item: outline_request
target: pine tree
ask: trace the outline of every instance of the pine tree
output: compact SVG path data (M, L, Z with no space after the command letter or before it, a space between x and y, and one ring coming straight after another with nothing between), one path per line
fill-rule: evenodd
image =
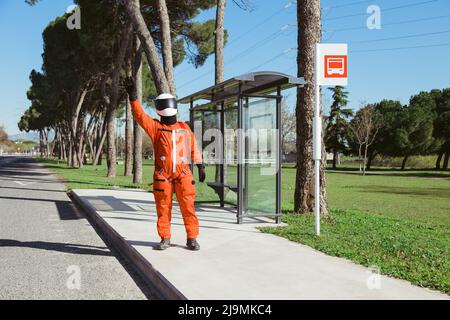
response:
M338 154L340 152L344 152L347 148L345 140L345 135L347 127L347 119L353 115L352 109L345 108L348 103L348 92L344 91L342 86L338 86L328 89L333 92L333 102L331 106L330 113L327 119L327 125L325 135L325 143L327 150L330 150L333 154L333 169L336 169Z

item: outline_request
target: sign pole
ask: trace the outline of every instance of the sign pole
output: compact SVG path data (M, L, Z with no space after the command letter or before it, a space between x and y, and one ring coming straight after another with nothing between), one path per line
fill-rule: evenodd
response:
M347 86L348 78L348 68L347 64L348 56L348 51L347 44L322 44L318 43L315 45L314 60L314 87L315 97L313 123L313 158L315 167L314 180L314 198L315 204L314 208L315 220L315 232L318 237L320 234L320 213L321 209L320 176L320 169L322 158L322 128L321 105L321 86Z
M315 215L315 232L318 237L320 233L320 171L322 148L322 124L320 108L320 91L319 70L320 62L319 60L320 56L319 52L320 48L320 44L316 44L315 49L314 79L315 93L315 102L313 122L313 157L315 165L314 202L315 201L314 213Z

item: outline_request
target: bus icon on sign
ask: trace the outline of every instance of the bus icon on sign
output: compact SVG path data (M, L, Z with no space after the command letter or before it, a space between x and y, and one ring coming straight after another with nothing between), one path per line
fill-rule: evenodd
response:
M325 70L325 78L347 78L347 56L345 55L326 55L324 56L325 60L325 64L324 62Z

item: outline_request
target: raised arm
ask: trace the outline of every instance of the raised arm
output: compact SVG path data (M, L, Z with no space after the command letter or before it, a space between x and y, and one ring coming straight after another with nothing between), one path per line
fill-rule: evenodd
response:
M153 142L156 135L156 124L157 122L147 114L146 114L141 105L139 101L140 100L130 100L131 106L132 111L134 118L137 122L150 137Z

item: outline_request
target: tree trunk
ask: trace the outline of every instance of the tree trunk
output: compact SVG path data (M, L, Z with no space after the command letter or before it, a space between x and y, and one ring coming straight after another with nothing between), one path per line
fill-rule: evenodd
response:
M131 176L132 174L133 162L133 128L132 130L133 124L131 106L127 98L126 105L126 116L125 139L125 163L124 176Z
M142 151L143 131L139 124L134 120L134 129L133 164L133 183L138 184L142 184ZM142 103L142 52L140 48L140 41L136 38L135 49L135 59L133 71L133 75L135 80L138 100Z
M44 130L45 134L45 138L46 148L45 150L47 158L51 158L51 148L49 139L49 135L50 129L48 129L48 128Z
M70 133L72 137L72 144L73 152L72 150L73 160L72 167L77 167L82 166L82 160L79 158L80 154L79 154L82 147L82 139L79 135L79 131L80 121L85 119L80 119L80 115L82 107L88 92L88 88L84 88L81 92L77 93L74 106L72 111L71 118L70 129Z
M57 131L58 130L54 129L55 134L53 140L49 145L49 154L52 159L55 158L55 149L57 145L58 141L57 136Z
M368 151L368 147L367 142L365 146L365 147L363 163L363 176L367 175L366 174L367 166L367 159Z
M160 19L162 47L163 62L163 66L164 70L171 94L175 96L176 92L176 89L173 72L172 42L171 37L170 20L167 9L166 0L157 0L157 6Z
M98 141L96 147L96 152L93 163L93 166L101 165L102 161L103 147L106 139L107 133L107 114L106 112L105 119L101 127L101 131L98 135Z
M124 176L132 176L133 172L133 121L133 117L130 103L127 97L125 104L125 155ZM126 77L133 77L133 68L132 61L134 50L134 36L130 42L128 56L126 66Z
M95 153L95 149L94 142L96 138L99 119L100 114L95 110L95 111L91 113L89 121L87 125L84 129L83 140L84 138L84 148L83 150L85 158L86 158L86 148L90 149L89 150L89 157L92 164L93 160L93 156ZM83 162L87 163L86 159L85 161Z
M327 199L326 186L326 175L325 175L327 163L326 162L327 155L326 152L326 146L324 142L325 132L326 131L322 131L322 150L321 154L322 156L322 160L320 166L320 192L321 196L320 207L320 211L321 215L326 216L328 216L329 212L328 211ZM313 195L314 194L314 190L312 190ZM321 106L321 107L323 111L323 107Z
M224 81L224 17L226 4L226 0L217 0L216 20L215 37L215 84L218 84Z
M115 136L115 122L114 124L115 117L115 113L110 109L108 113L107 124L107 177L116 177L116 163L117 159L116 155Z
M372 162L376 156L377 154L378 153L373 150L369 153L369 154L367 166L367 170L370 170L371 168Z
M72 152L71 150L72 158L72 167L74 168L78 168L79 166L78 162L77 153L76 144L74 143L72 143Z
M335 169L337 168L337 161L338 153L336 149L333 149L333 162L332 166L334 170Z
M84 138L85 118L85 116L81 116L81 118L78 123L78 126L76 132L77 147L76 152L78 167L81 168L83 167L84 161L83 157L83 153L85 149Z
M55 133L56 145L55 147L57 148L58 156L58 160L62 160L62 150L61 145L62 147L61 137L59 132L59 128L57 126L55 129Z
M43 129L42 132L43 146L43 150L44 150L43 154L45 158L48 158L47 150L48 150L47 144L46 133L46 129Z
M88 131L86 134L86 139L89 145L90 155L90 159L92 165L94 162L95 156L97 152L96 146L97 146L98 135L100 123L100 120L101 114L99 114L92 129L91 134Z
M39 141L40 151L40 155L43 159L44 155L43 140L43 130L39 130Z
M44 151L43 153L45 158L49 158L48 151L48 140L47 133L48 135L47 129L44 128L41 132L42 132L43 149Z
M62 159L63 161L67 161L67 153L66 140L64 139L62 139Z
M96 154L95 145L94 145L96 137L96 130L94 130L92 134L93 135L92 137L88 136L87 139L87 143L89 148L89 152L91 164L93 164L94 160L94 155Z
M68 140L67 136L66 131L64 126L60 128L61 144L62 144L61 149L62 147L62 160L66 162L68 161L67 150L67 144L68 146L67 138Z
M119 98L120 72L121 72L132 31L132 25L128 22L122 31L123 33L121 37L120 45L114 64L114 69L112 79L111 98L108 112L107 123L107 177L116 177L116 164L117 158L115 141L116 135L115 127L116 111Z
M407 161L409 157L409 155L405 155L402 162L401 170L405 170Z
M449 168L450 151L450 150L447 150L447 152L445 154L444 160L442 168L444 170L448 170Z
M140 40L147 57L158 94L171 92L164 70L161 64L159 55L153 39L150 33L146 23L141 13L139 0L124 0L124 4L128 15L132 22L135 30Z
M216 85L224 81L224 17L226 5L226 0L217 0L216 18L215 33L215 83ZM224 171L224 183L226 183L226 177L227 175L225 171L227 167L224 163L216 164L215 171L215 181L219 183L221 179L220 170L222 164ZM216 123L219 124L221 120L220 113L221 107L222 106L218 105L216 115ZM225 154L221 156L224 158ZM224 147L220 146L222 148Z
M436 160L435 168L436 170L440 170L441 168L441 162L444 155L444 152L443 151L439 151L438 156Z
M360 172L362 172L362 162L361 164L362 156L362 144L359 144L358 155L359 171Z
M297 2L298 38L298 54L297 59L299 76L304 76L307 83L304 88L297 88L296 124L297 140L297 167L294 206L295 211L300 214L311 213L314 208L314 174L312 140L314 101L315 97L314 76L314 52L315 44L320 42L321 38L320 5L320 0L306 0ZM321 186L321 213L327 213L327 208L325 196L325 185L322 183ZM322 163L321 170L322 181L325 179L324 172L324 166Z
M68 147L68 160L67 165L70 167L74 167L75 165L73 155L73 139L70 137L69 136ZM67 133L70 135L70 131Z

